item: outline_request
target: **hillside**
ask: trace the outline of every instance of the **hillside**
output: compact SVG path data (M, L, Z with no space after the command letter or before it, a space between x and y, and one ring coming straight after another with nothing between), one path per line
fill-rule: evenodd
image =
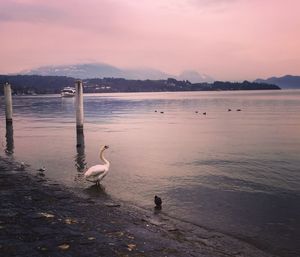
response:
M178 80L171 78L164 80L134 80L111 78L83 79L84 88L84 92L88 93L117 92L156 92L189 91L207 91L230 90L261 90L280 89L279 87L274 85L257 83L245 81L241 83L235 82L224 82L218 81L211 83L192 83L186 80ZM11 84L13 89L14 93L19 95L26 94L46 94L59 93L62 88L66 86L73 86L76 80L75 78L62 76L49 76L27 75L0 75L0 84L2 85L7 82ZM3 94L3 87L0 87L0 93Z
M39 94L44 94L59 93L63 87L67 86L74 85L76 79L62 76L49 76L27 75L0 75L0 86L7 82L11 84L15 94L30 94L34 93ZM0 87L0 93L3 94L3 87Z
M21 72L21 75L31 75L54 76L64 76L76 78L80 79L97 78L123 78L131 80L162 80L170 78L170 77L175 78L178 80L188 80L193 83L208 82L212 82L215 80L209 76L205 74L201 74L196 71L190 70L184 71L177 76L173 74L169 74L156 69L148 68L127 69L123 68L116 67L108 64L102 63L86 63L84 64L65 65L47 66L41 67L34 69Z
M300 76L285 75L287 76L277 77L273 77L266 79L258 79L254 81L254 82L271 84L276 85L283 89L300 89Z

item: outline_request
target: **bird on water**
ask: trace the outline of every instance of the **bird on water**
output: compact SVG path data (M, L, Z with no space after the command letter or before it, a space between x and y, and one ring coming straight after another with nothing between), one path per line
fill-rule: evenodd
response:
M92 182L97 184L95 185L100 185L100 181L106 176L109 170L110 164L110 162L105 158L103 154L105 150L109 148L109 146L107 145L105 145L100 148L100 160L104 162L104 164L101 164L95 165L91 167L84 173L84 177L87 181Z
M40 168L36 171L38 171L37 175L41 177L44 177L45 175L45 173L43 173L47 170L46 169L44 166Z
M159 197L155 195L154 200L155 206L156 204L155 208L157 209L161 209L162 205L162 199Z
M23 170L21 171L25 170L25 163L22 161L20 164L20 170Z

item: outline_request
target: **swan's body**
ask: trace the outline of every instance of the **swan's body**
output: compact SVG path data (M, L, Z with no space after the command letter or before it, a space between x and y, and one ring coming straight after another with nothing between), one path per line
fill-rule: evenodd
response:
M89 168L84 174L85 179L90 182L95 182L93 183L99 184L102 179L106 176L109 170L110 164L108 160L107 161L103 155L103 153L104 151L109 148L109 147L105 145L105 146L102 147L100 151L100 160L101 160L105 163L103 164L95 165Z

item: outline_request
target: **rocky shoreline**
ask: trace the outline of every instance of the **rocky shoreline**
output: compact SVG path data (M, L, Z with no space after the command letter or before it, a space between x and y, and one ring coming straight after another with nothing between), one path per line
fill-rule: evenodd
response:
M167 217L158 211L150 210L141 210L125 204L115 202L108 196L104 194L98 194L81 197L60 185L44 179L40 176L34 176L22 170L20 165L12 160L0 157L0 256L26 256L30 257L41 256L156 256L168 256L239 257L270 257L271 255L262 251L247 243L217 232Z

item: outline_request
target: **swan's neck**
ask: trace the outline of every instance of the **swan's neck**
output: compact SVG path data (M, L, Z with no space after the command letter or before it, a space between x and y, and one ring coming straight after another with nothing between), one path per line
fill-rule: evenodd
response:
M100 151L100 160L101 160L107 165L109 165L109 161L105 158L103 154L105 149L104 149Z

